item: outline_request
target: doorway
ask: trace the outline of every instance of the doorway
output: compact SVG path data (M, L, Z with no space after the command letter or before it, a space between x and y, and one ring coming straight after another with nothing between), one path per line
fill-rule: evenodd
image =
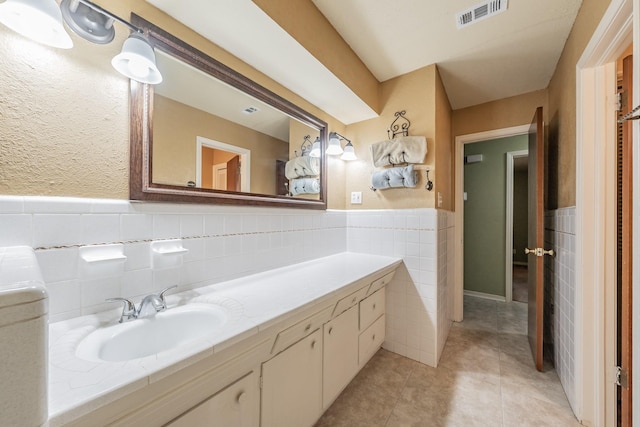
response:
M507 152L507 195L506 206L507 210L506 219L506 249L507 257L505 262L506 268L506 302L513 301L527 303L528 299L527 279L528 275L528 258L525 249L527 247L528 225L528 150Z
M513 163L516 158L526 156L528 140L527 135L530 126L525 125L516 127L456 137L456 189L457 205L463 208L456 211L456 240L463 243L464 253L456 256L454 262L459 263L454 274L462 276L456 283L459 287L455 293L454 320L461 321L463 316L461 302L462 294L477 296L502 301L511 301L512 296L513 258Z

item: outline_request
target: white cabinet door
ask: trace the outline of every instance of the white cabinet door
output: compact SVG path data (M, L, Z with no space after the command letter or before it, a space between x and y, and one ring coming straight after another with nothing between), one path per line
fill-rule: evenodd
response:
M247 375L179 417L167 425L171 427L255 427L258 423L258 384L255 372Z
M353 378L357 373L359 368L358 359L358 306L356 305L324 325L323 329L324 337L323 380L323 407L326 409Z
M262 365L262 384L261 427L310 427L315 423L322 413L322 336L319 328L313 333L285 350Z

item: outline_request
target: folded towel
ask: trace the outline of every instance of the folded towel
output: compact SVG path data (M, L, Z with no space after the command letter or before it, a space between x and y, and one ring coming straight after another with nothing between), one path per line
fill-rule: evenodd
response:
M301 178L297 179L292 179L290 186L291 194L294 196L300 194L318 194L320 190L320 184L318 178Z
M413 164L406 167L398 167L372 172L372 187L375 189L383 189L399 187L416 187L418 179L418 173L413 169Z
M287 179L293 179L308 176L317 176L320 172L320 159L316 157L304 156L299 156L285 163L285 175Z
M370 151L374 165L377 167L407 163L411 164L424 163L425 157L427 153L427 145L425 136L406 136L371 144Z

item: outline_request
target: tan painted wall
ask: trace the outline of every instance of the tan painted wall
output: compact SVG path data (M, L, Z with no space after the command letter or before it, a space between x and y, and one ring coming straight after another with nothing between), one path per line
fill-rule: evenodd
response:
M196 181L195 171L196 153L196 137L200 136L217 141L251 150L251 192L262 194L275 194L275 170L276 160L288 160L289 144L269 136L162 96L154 96L154 127L153 182L175 185L186 185L187 181Z
M310 0L299 1L283 0L252 0L258 6L304 47L367 104L376 112L380 112L379 82L325 17Z
M75 48L68 50L54 49L28 41L5 27L0 25L0 85L2 92L0 104L0 194L69 196L128 199L129 141L129 97L128 80L113 70L110 61L119 51L128 34L126 28L116 23L116 40L107 46L95 45L71 34ZM126 17L133 11L250 78L327 122L330 128L342 128L343 124L246 64L174 20L142 0L133 0L113 2L101 0L96 2L119 16ZM328 178L329 208L344 209L344 183L330 174Z
M547 90L540 90L521 95L461 109L453 111L452 118L452 130L454 138L458 136L528 124L530 123L537 107L542 106L546 113L548 110ZM545 113L545 122L547 122L547 114Z
M371 172L375 170L370 156L369 145L387 139L387 130L395 118L394 113L406 109L406 116L411 122L409 135L424 135L427 139L428 150L426 164L435 166L436 148L436 101L436 82L437 70L435 64L381 83L382 112L379 118L364 121L347 126L346 135L353 142L358 160L346 163L345 201L349 209L397 209L435 207L435 192L427 192L424 188L424 171L420 171L420 180L416 188L401 188L371 191ZM350 205L350 195L351 191L362 191L363 205Z
M452 135L452 111L451 106L438 70L436 68L435 91L435 105L436 109L435 122L435 171L429 173L429 177L434 183L434 191L436 195L435 203L437 207L445 210L453 210L454 204L454 176L453 159L454 147ZM438 207L438 192L441 196L442 202Z
M611 0L584 0L549 86L549 110L548 114L549 148L549 192L548 208L555 208L575 206L576 198L576 65L592 35L609 5Z

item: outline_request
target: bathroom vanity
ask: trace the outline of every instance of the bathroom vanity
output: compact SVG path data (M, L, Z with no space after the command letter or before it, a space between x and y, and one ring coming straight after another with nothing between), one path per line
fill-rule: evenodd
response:
M401 260L396 258L350 253L343 253L167 296L168 312L177 307L212 305L225 312L225 321L208 335L142 358L114 361L78 357L76 350L79 344L94 331L118 323L119 310L54 323L50 327L49 426L146 425L195 426L199 425L280 427L313 425L364 365L383 344L385 332L385 290Z

